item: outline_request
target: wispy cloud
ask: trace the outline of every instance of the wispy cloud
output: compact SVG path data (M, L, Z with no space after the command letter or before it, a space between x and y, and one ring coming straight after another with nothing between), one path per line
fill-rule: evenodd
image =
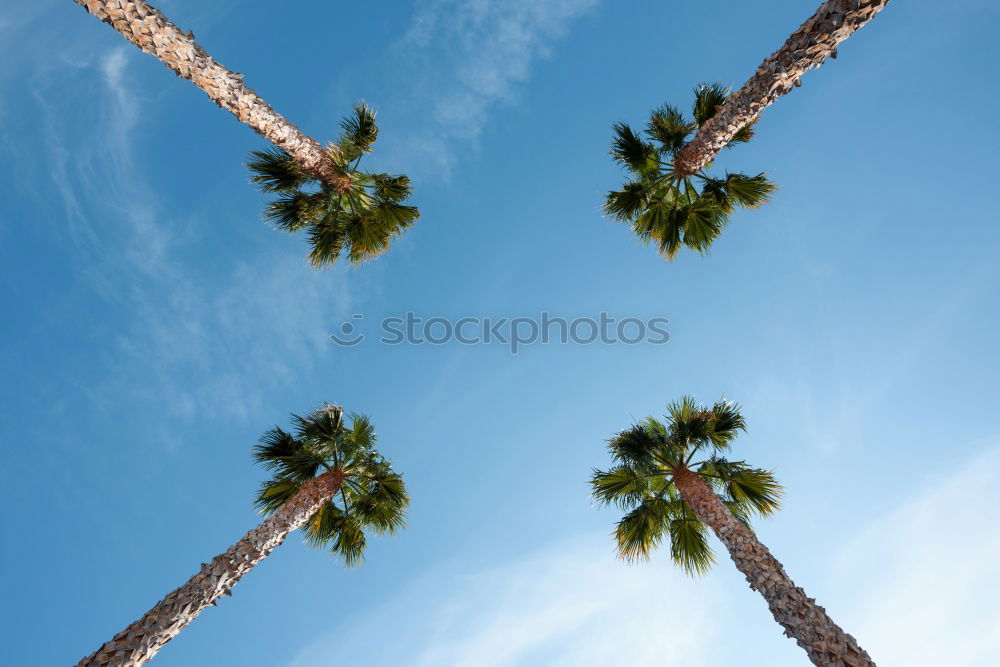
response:
M168 256L179 231L176 222L163 216L154 191L145 180L133 157L134 135L139 128L142 97L136 85L130 83L128 67L133 58L140 54L128 45L121 45L97 55L90 52L78 58L35 63L36 71L32 86L32 95L41 112L45 145L44 164L53 185L62 198L66 220L57 222L61 232L68 228L72 240L89 264L88 275L106 296L118 292L122 275L138 273L168 281L177 272ZM98 84L93 108L69 116L62 93L63 88L95 76Z
M174 415L189 418L210 414L241 418L259 407L267 392L288 382L329 347L326 335L348 308L347 271L315 272L295 252L263 250L238 260L227 256L206 264L203 253L195 252L199 239L196 211L178 214L185 209L164 202L146 176L141 159L134 153L138 134L143 131L143 105L150 103L130 67L136 59L147 57L125 43L102 52L76 44L66 58L48 59L41 54L32 62L32 95L42 118L44 149L39 162L62 200L64 214L51 222L54 239L71 241L84 284L128 315L110 350L104 378L90 378L82 390L100 407L115 408L126 398L154 402ZM72 110L63 103L62 88L90 81L87 102Z
M948 470L944 460L935 463L927 479L913 479L913 496L888 514L874 520L848 544L840 555L836 571L838 581L860 592L844 625L857 630L858 638L880 664L918 667L944 665L957 667L993 664L1000 653L1000 610L996 603L996 570L1000 557L1000 523L995 510L1000 504L1000 446L991 446L956 470Z
M411 172L447 173L459 153L475 146L495 106L516 101L518 86L528 80L535 61L550 54L553 43L564 35L572 22L597 4L600 0L556 0L549 2L516 0L500 3L481 0L429 0L419 6L407 32L394 49L395 60L405 71L412 86L407 111L407 138L397 145L394 160Z
M351 302L346 272L338 271L335 277L312 270L303 260L290 253L274 252L237 265L222 283L206 287L193 277L184 278L161 299L136 304L134 325L118 337L114 353L115 362L106 384L98 389L114 397L130 390L148 398L161 400L175 414L188 418L214 413L241 419L264 407L262 401L270 389L295 383L296 375L320 362L332 347L326 335L346 314Z
M703 664L712 634L709 615L715 596L710 582L689 580L665 563L635 567L615 560L605 538L572 538L503 566L487 569L464 569L455 563L430 574L405 593L372 611L371 615L305 648L291 662L292 667L311 667L329 664L331 654L345 664L401 664L432 667L491 667L532 664L563 666ZM387 635L385 627L395 628Z
M290 662L291 667L327 666L331 656L344 663L503 667L509 665L731 665L737 658L753 664L799 665L805 657L771 620L762 600L733 572L691 580L672 567L665 554L644 566L630 565L614 560L606 537L569 538L502 566L487 568L452 561L430 572L403 592L301 650ZM914 480L914 493L891 510L864 523L837 554L815 554L829 573L829 589L843 591L833 615L883 665L972 667L991 663L1000 650L1000 613L994 603L992 585L1000 552L1000 524L993 509L1000 503L1000 447L993 445L959 467L936 476L930 484ZM729 559L722 555L716 568L733 568ZM785 563L794 577L796 563Z

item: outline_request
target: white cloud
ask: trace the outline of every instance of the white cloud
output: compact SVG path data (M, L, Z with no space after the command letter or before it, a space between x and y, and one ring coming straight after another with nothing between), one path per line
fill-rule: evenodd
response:
M690 580L672 567L665 553L643 567L614 561L607 537L569 539L505 565L485 569L452 561L427 574L403 592L301 650L289 663L291 667L325 667L335 655L337 662L378 665L401 664L423 667L538 665L576 666L697 664L723 666L744 659L748 664L797 665L806 657L773 621L759 596L748 589L723 552L716 567L722 575ZM928 485L915 479L914 495L847 538L840 553L815 555L830 573L828 590L842 591L831 614L882 665L977 667L993 663L1000 652L1000 613L995 604L995 570L1000 558L1000 523L994 511L1000 503L1000 447L992 447ZM794 562L785 564L793 578L798 568Z
M332 346L327 336L337 322L345 318L350 303L346 270L317 272L292 253L272 253L238 265L224 283L203 287L194 275L178 279L165 300L136 302L134 326L118 338L115 365L107 385L100 387L114 397L127 389L162 400L174 413L187 417L208 413L243 418L263 407L262 402L268 390L294 382L297 370L317 363Z
M570 539L506 565L469 571L454 563L429 574L410 589L345 628L306 647L291 662L292 667L311 667L329 664L331 654L344 664L402 664L420 667L496 667L531 664L576 667L618 665L670 665L703 664L710 648L710 612L718 597L710 580L689 580L664 560L650 565L629 565L615 560L607 536Z
M996 509L1000 504L1000 447L989 447L955 472L949 472L946 454L938 461L928 461L928 479L915 479L912 498L870 524L845 547L836 570L840 585L858 590L857 601L842 620L879 664L915 667L945 665L956 667L994 664L1000 652L1000 609L995 601L1000 589L996 581L997 564L1000 560L1000 521Z
M142 105L146 102L128 65L147 56L125 43L104 52L77 58L34 62L33 95L42 112L46 150L43 163L64 203L65 219L55 220L53 234L71 237L88 285L127 311L130 320L117 336L104 377L88 380L83 390L99 405L113 411L127 397L156 402L172 414L190 418L213 413L240 418L255 411L269 391L284 385L331 346L326 336L348 309L347 270L316 272L306 265L301 244L295 252L262 251L238 262L226 257L209 266L188 258L199 231L193 221L168 216L135 153L136 135L143 130ZM68 80L97 74L93 102L73 113L55 101Z
M396 59L405 67L414 87L411 103L406 105L408 122L413 124L407 138L395 147L394 164L401 162L408 172L446 172L454 163L456 153L475 145L495 105L515 101L517 86L529 79L533 62L548 55L552 43L564 35L572 21L595 6L600 0L554 0L547 2L532 0L510 0L502 3L483 0L430 0L419 7L406 34L395 47Z

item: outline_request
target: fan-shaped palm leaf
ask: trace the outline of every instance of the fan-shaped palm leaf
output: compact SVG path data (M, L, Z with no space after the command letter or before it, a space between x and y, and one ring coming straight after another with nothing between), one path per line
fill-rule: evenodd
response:
M385 252L394 240L419 219L419 209L404 203L413 191L407 176L359 171L358 165L365 154L371 152L378 135L375 112L363 102L355 106L353 115L340 122L343 132L339 142L340 150L331 154L332 167L351 183L350 188L332 187L317 179L303 174L289 155L278 149L253 152L247 163L254 181L264 192L278 194L265 208L265 218L279 229L290 232L306 230L311 249L309 256L311 263L318 267L331 265L344 255L353 265L361 264Z
M664 105L653 110L642 136L625 123L614 123L611 156L635 178L625 183L622 188L608 192L603 206L605 214L617 221L630 222L633 233L644 243L655 243L660 253L672 261L683 246L703 254L707 252L728 223L730 216L736 208L753 208L764 205L775 188L763 175L728 174L723 178L710 177L704 170L690 176L677 173L674 168L674 158L693 132L708 120L727 99L730 90L720 84L704 84L695 89L692 121L674 106ZM731 144L749 140L753 133L748 125L737 133Z

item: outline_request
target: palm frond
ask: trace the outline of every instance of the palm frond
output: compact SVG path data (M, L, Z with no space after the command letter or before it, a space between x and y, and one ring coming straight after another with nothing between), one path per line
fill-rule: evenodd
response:
M618 433L608 441L608 448L614 460L621 464L632 465L641 469L651 465L653 454L657 447L662 446L662 440L655 431L646 424L635 424L630 427Z
M392 233L382 221L370 215L354 215L346 219L343 226L348 259L354 265L359 265L378 256L387 250Z
M712 197L699 197L696 201L684 208L683 239L683 245L704 254L708 250L712 243L720 234L728 220L726 214Z
M283 477L278 478L264 482L259 489L254 501L255 507L262 513L266 515L271 514L291 499L301 487L301 481Z
M404 203L413 193L409 178L405 175L373 174L358 170L358 163L364 154L371 151L378 135L375 113L365 102L354 106L353 114L340 122L343 132L337 150L329 152L332 168L352 184L346 192L302 174L294 160L280 148L253 152L247 163L254 181L264 192L278 195L265 207L265 218L279 229L290 232L308 230L311 263L316 269L331 265L345 253L353 264L358 264L384 253L391 242L419 218L419 209Z
M366 102L362 101L354 106L352 115L343 119L340 124L343 131L342 143L347 141L362 152L370 152L378 136L378 128L376 122L376 113Z
M604 213L617 220L631 222L632 231L643 243L655 243L660 254L672 262L683 246L705 254L729 222L729 216L736 207L750 208L765 204L775 187L761 174L752 177L737 173L714 179L703 170L695 174L678 173L673 162L677 154L698 128L708 122L728 100L731 91L720 83L700 84L696 89L693 110L694 121L688 120L678 108L669 104L653 109L642 136L623 122L613 124L613 141L611 153L616 162L626 167L635 178L607 194L603 206ZM753 135L753 122L739 130L731 143L746 141ZM692 184L692 176L705 182L700 192Z
M371 210L373 218L380 223L384 231L382 233L390 239L412 225L420 216L419 210L413 206L404 205L388 200L379 200Z
M761 173L751 177L741 173L726 174L725 185L725 191L732 205L744 208L756 208L766 204L777 187L767 179L765 174Z
M251 454L255 462L263 464L268 469L274 469L282 465L282 462L302 449L302 443L297 441L291 434L276 426L263 434L253 448Z
M780 498L784 489L775 479L772 472L750 466L743 461L729 461L721 457L713 456L699 467L698 474L711 483L716 493L720 495L725 503L740 507L739 512L730 507L735 515L749 517L754 514L765 516L771 514L780 508Z
M679 566L690 575L704 575L711 567L715 561L714 553L709 544L707 527L680 501L682 510L675 512L669 523L671 554L674 563Z
M372 177L373 190L377 199L381 201L396 203L402 202L409 198L412 192L412 186L408 177L404 175L374 174Z
M684 423L692 419L696 412L698 412L701 408L694 397L690 395L684 395L668 404L667 409L667 414L672 425Z
M632 220L638 217L649 204L650 189L646 184L638 181L633 181L625 184L621 191L610 191L606 197L603 207L605 214L620 221Z
M702 176L703 181L700 196L713 198L722 210L728 213L732 211L732 205L728 197L725 180L706 176Z
M651 498L644 501L634 509L619 520L615 534L619 556L627 561L648 560L652 551L656 548L669 528L670 514L668 501L661 498Z
M253 449L254 458L275 472L275 476L262 484L253 503L263 513L270 514L295 497L306 483L325 471L337 471L343 477L338 491L313 514L303 527L305 539L312 547L328 547L349 566L358 565L362 560L366 543L365 529L377 534L394 533L405 525L405 511L411 501L402 476L394 471L389 461L375 451L376 435L372 420L364 415L351 413L349 426L345 424L342 408L328 403L306 416L292 415L293 428L291 432L275 427L264 434Z
M327 403L313 412L309 416L304 418L294 414L292 419L295 423L298 436L305 440L312 440L331 441L338 437L344 430L343 419L343 407Z
M312 515L303 528L305 539L310 546L316 548L324 548L337 537L338 520L344 512L332 502L326 502Z
M675 154L686 142L689 135L696 129L696 125L685 119L682 113L674 106L666 104L653 110L646 128L646 133L661 144L661 150L671 155Z
M341 514L334 521L332 552L341 557L348 568L358 566L362 562L366 544L366 539L364 531L357 517Z
M607 471L594 470L590 479L591 491L594 498L604 504L615 504L624 509L630 508L647 496L653 487L652 480L654 473L647 468L638 470L631 465L623 464L614 467Z
M306 227L310 224L314 212L313 203L314 195L299 191L283 192L283 193L268 203L264 212L265 219L279 229L289 232L295 232Z
M644 242L660 239L667 231L671 222L671 214L675 209L673 203L658 196L651 196L645 207L638 216L633 219L631 226L637 237Z
M774 477L772 472L760 469L747 469L732 478L730 492L736 502L751 505L759 516L768 516L780 509L781 505L780 499L783 494L783 488Z
M291 192L299 189L310 179L301 172L298 166L288 153L278 148L270 148L260 151L252 151L246 164L251 172L251 181L259 186L262 191L267 193L276 192Z
M746 423L738 404L724 400L720 400L713 405L710 411L710 419L706 430L706 434L710 442L718 450L727 449L740 432L746 432Z
M672 206L665 206L658 219L649 221L649 223L657 225L651 237L657 242L659 253L671 262L675 259L682 245L684 226L688 211L686 205L676 205Z
M650 143L644 141L628 124L620 122L613 125L613 138L611 152L612 157L623 166L637 175L644 175L656 171L658 164L655 147Z
M337 216L330 215L309 227L308 237L311 248L309 255L311 264L317 268L333 265L343 250L346 240L346 236L343 226Z
M350 417L351 423L347 435L354 447L358 450L370 450L377 444L377 435L375 431L373 422L369 416L357 413L351 413Z
M293 479L306 481L316 476L325 466L325 459L323 455L307 447L294 454L283 461L280 469L281 475Z
M728 87L720 83L701 83L695 90L695 99L692 111L696 122L699 127L703 125L715 115L719 108L725 104L729 97L731 92Z
M387 474L373 478L364 493L360 494L352 506L353 511L361 523L379 534L388 533L392 534L405 525L404 512L410 501L402 477L397 474Z

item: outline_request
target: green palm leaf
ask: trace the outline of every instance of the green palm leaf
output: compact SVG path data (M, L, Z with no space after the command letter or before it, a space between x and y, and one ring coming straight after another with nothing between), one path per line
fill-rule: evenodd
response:
M664 105L652 111L646 130L647 135L657 141L660 146L660 152L671 155L675 154L686 142L690 134L696 129L696 125L685 119L682 113L676 108L670 105Z
M292 415L293 431L289 432L276 427L263 435L253 450L253 458L275 472L275 476L262 484L255 499L257 509L266 514L272 514L293 498L306 482L327 471L339 471L343 480L339 491L313 514L303 527L306 542L313 547L328 548L350 567L361 563L367 542L365 530L379 534L394 533L405 525L405 511L410 501L403 479L374 448L377 439L374 426L367 416L353 413L346 421L339 407L328 404L307 416Z
M343 514L334 519L332 552L342 558L346 566L353 567L360 565L365 551L367 540L360 520L354 516Z
M309 255L311 263L318 268L331 265L345 255L352 264L359 264L383 254L394 240L415 223L420 210L405 203L413 192L410 180L405 175L373 174L357 169L362 157L371 152L379 134L374 110L363 102L355 106L353 114L341 122L343 132L336 152L330 154L334 170L344 175L351 185L347 191L336 190L315 178L303 175L288 155L277 149L253 152L247 163L252 173L251 179L265 192L278 195L266 205L264 216L277 228L289 232L306 231L311 248Z
M632 506L639 502L648 495L652 488L652 477L648 469L640 471L629 465L618 465L607 471L594 470L590 482L593 497L600 502L606 504L616 504L624 509Z
M318 268L327 265L332 265L341 254L346 242L345 230L339 220L335 216L330 216L314 224L309 227L308 236L312 249L309 254L309 258L312 265Z
M730 89L720 84L701 84L695 91L693 110L694 121L689 120L674 106L664 105L653 110L644 132L645 139L627 124L620 122L612 126L612 157L633 177L619 189L608 192L603 203L604 214L617 221L629 223L633 233L644 243L655 243L660 254L671 262L685 246L704 255L721 234L735 208L755 208L767 202L775 187L763 174L748 176L738 173L719 178L708 175L704 170L692 175L680 174L675 170L673 160L695 131L707 122L728 99ZM741 129L730 143L746 142L753 135L752 124Z
M720 83L704 83L695 88L695 99L692 110L696 123L700 127L713 117L720 107L724 105L730 96L731 90L726 86Z
M615 536L618 546L619 556L627 561L648 560L652 551L658 546L669 527L670 515L668 502L661 498L652 498L644 501L620 520L616 529Z
M375 195L378 200L388 202L399 203L408 199L412 192L412 186L408 177L404 175L398 175L392 176L384 173L373 175L372 180L373 190Z
M281 466L283 461L294 454L302 448L302 443L293 438L291 434L276 426L260 437L257 444L252 449L252 456L256 462L263 464L267 469L274 469Z
M757 208L767 203L770 199L771 194L777 189L775 185L769 181L763 173L751 176L739 173L726 175L726 191L733 204L745 208Z
M265 514L271 514L291 499L301 487L301 481L281 477L262 483L254 502L256 509Z
M706 425L706 436L714 448L721 450L727 449L740 432L746 432L745 421L737 404L724 400L715 402L710 411L709 421Z
M672 561L691 575L704 574L716 560L709 542L710 527L695 514L687 502L702 502L687 483L678 488L674 475L695 473L708 484L719 502L740 522L749 528L752 516L766 516L779 509L782 488L771 472L750 466L742 461L730 461L717 455L717 451L729 449L736 436L747 428L739 406L723 399L709 406L699 403L691 396L682 396L667 406L667 418L663 422L651 417L619 432L609 440L608 447L614 465L608 470L593 469L589 482L593 498L602 505L615 505L627 513L618 521L614 535L619 556L630 561L648 559L652 551L669 535ZM709 457L701 461L692 460L707 449ZM725 522L713 526L718 532ZM708 511L707 517L710 522L714 512Z
M354 106L352 115L342 120L340 124L343 131L341 143L347 142L362 152L370 152L378 136L378 128L376 122L376 112L363 101Z
M399 475L392 474L379 477L373 479L369 488L364 493L360 494L354 504L354 511L359 519L377 533L394 533L405 525L404 516L404 510L410 501L402 479Z
M638 217L649 204L650 190L648 184L636 181L625 183L622 190L609 192L604 203L604 213L620 221L632 220Z
M288 153L281 149L272 147L261 151L252 151L246 165L251 171L251 181L257 184L263 192L289 192L296 191L309 180L300 170L298 166Z
M620 432L608 441L608 448L613 458L617 462L628 465L632 465L642 468L650 465L655 449L661 445L662 441L657 433L644 424L636 424Z
M624 123L614 123L613 128L613 139L611 153L614 159L629 170L638 175L648 174L656 170L658 165L655 147L650 143L643 141L639 135L628 125Z
M669 525L671 556L675 564L679 566L690 575L701 575L707 573L715 561L714 553L708 542L708 527L695 517L693 513L679 502L684 507L675 513Z
M701 253L706 253L711 244L720 234L727 221L725 213L712 197L701 196L694 202L680 210L684 212L682 225L683 233L683 244L688 247Z

